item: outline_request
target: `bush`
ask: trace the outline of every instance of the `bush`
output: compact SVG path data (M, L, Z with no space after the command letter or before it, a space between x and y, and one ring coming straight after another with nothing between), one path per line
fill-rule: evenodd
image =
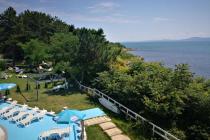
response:
M173 128L169 130L170 133L174 135L178 138L182 140L186 139L186 135L185 135L184 131L181 130L177 128Z
M134 132L139 133L143 136L148 138L152 137L153 132L151 130L151 125L150 125L147 123L140 120L136 121L138 122L132 123L132 127L131 125L132 129L132 131L136 131Z
M210 135L209 135L208 131L209 132L208 128L205 127L207 126L196 125L198 124L194 125L193 125L189 127L187 131L188 139L191 140L191 139L198 140L209 140Z

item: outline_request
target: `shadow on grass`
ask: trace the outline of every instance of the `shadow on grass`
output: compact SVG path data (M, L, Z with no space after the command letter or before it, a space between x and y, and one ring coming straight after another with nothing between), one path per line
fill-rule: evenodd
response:
M67 95L76 94L80 94L81 92L77 89L61 90L57 92L55 92L49 89L50 90L46 90L44 93L50 96L57 95L66 96Z

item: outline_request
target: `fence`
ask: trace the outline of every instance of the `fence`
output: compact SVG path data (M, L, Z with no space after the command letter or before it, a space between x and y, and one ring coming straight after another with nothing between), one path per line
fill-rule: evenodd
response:
M179 140L179 139L175 137L175 136L164 130L158 126L151 122L135 112L126 107L120 103L113 99L107 95L96 89L93 89L89 87L85 86L81 84L77 81L78 84L80 89L87 92L98 96L98 97L102 97L115 104L122 112L126 114L126 116L131 118L132 119L137 121L138 120L142 120L142 121L147 123L151 126L153 134L153 135L156 134L163 138L163 139L168 140Z

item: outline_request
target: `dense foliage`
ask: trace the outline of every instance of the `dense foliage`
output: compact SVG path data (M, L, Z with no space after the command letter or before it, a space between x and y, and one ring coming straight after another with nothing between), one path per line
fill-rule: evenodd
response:
M13 59L15 61L20 61L24 59L24 52L22 48L17 44L21 43L25 43L31 40L32 39L37 39L42 41L46 43L48 43L50 38L54 33L61 32L66 33L74 30L74 26L70 25L68 25L55 17L54 18L49 15L47 15L43 13L32 11L27 10L17 15L16 11L11 7L10 7L2 13L0 15L0 52L3 53L4 57L7 58Z
M182 139L210 139L210 80L206 80L202 78L195 78L189 69L188 65L184 64L175 65L175 69L170 69L165 67L159 63L151 63L145 62L140 58L128 54L122 45L118 43L112 43L106 40L103 30L98 28L98 30L82 28L75 29L73 25L68 25L57 18L43 13L27 10L19 14L12 8L10 7L0 14L0 52L4 58L12 59L15 62L38 66L42 61L51 62L56 73L66 72L66 76L72 75L82 82L90 85L104 92L130 108L165 128ZM2 70L4 63L0 61Z
M20 62L23 60L25 60L27 64L33 65L37 65L44 61L52 61L56 72L66 71L68 73L73 73L79 79L87 83L96 76L96 73L104 70L108 70L108 66L110 62L115 60L122 50L122 46L120 44L110 43L106 40L103 30L101 29L96 30L83 28L79 29L75 29L73 25L69 25L63 22L56 17L52 17L44 13L33 11L27 10L17 15L15 10L11 6L0 15L0 53L2 53L5 58L13 59L14 62Z
M173 70L165 67L158 63L147 63L140 60L137 62L131 62L127 71L121 71L116 69L111 71L105 71L98 74L99 75L93 83L95 87L101 90L105 93L119 101L139 113L156 122L160 125L165 128L171 129L171 131L181 137L181 139L209 139L210 125L210 89L209 84L210 80L205 80L202 78L193 78L193 74L189 70L187 64L180 64L175 66L177 67Z

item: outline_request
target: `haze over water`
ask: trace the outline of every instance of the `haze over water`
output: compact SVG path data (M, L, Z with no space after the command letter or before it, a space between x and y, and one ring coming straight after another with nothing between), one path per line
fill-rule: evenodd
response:
M135 55L144 57L145 61L157 61L161 62L166 66L173 68L174 68L175 64L184 63L185 63L189 64L191 71L197 75L202 76L206 78L210 78L210 41L177 41L171 42L173 41L170 41L166 42L135 42L123 43L127 48L131 48L135 50L129 52Z

